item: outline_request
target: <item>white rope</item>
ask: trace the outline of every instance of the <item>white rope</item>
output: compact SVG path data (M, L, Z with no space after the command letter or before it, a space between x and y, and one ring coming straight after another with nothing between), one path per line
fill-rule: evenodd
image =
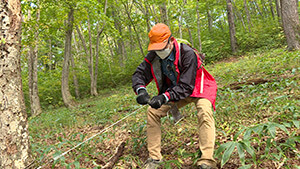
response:
M37 168L38 169L40 169L49 163L53 161L55 161L62 157L71 151L75 149L86 142L89 141L98 135L106 132L106 131L120 122L124 120L130 116L134 114L140 110L145 107L145 105L143 106L131 113L127 115L121 119L107 127L94 135L93 136L78 144L72 148L59 155L55 157L47 163Z

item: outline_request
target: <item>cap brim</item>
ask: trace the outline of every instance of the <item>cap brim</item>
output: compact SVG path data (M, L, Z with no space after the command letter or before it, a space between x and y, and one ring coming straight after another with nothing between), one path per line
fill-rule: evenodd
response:
M165 48L168 42L167 40L167 42L157 43L151 43L153 44L150 43L148 47L148 51L159 50L161 50Z

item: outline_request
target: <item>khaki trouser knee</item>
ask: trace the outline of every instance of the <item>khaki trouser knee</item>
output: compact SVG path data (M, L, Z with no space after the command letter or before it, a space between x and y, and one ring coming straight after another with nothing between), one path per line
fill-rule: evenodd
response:
M213 166L215 166L215 161L213 158L213 154L215 139L215 127L211 103L207 99L199 98L187 98L176 103L179 108L189 103L194 102L197 108L198 114L197 114L199 125L198 127L199 131L199 147L202 153L202 155L198 162L199 165L203 163ZM168 111L169 111L170 107L169 105L163 105L160 109L156 109L149 107L147 111L147 146L149 153L150 158L158 160L162 159L161 150L161 123L160 119L166 116Z

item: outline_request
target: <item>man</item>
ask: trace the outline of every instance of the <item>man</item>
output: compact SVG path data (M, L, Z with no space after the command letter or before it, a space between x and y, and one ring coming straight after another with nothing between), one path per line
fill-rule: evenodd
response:
M151 30L148 35L150 40L148 51L149 51L144 60L137 68L132 78L132 85L133 89L138 95L136 99L138 103L143 105L148 104L150 105L147 111L147 148L149 152L149 158L146 164L147 169L157 168L162 161L161 148L161 129L160 118L165 117L170 109L170 104L175 105L179 108L193 102L196 106L199 125L199 147L202 153L201 157L197 163L198 167L202 169L207 168L216 168L216 163L213 157L215 138L215 125L213 116L212 107L215 109L215 102L217 87L215 80L202 66L201 59L191 47L185 44L179 44L174 37L172 37L171 32L167 25L158 22ZM151 99L147 92L146 87L154 78L159 94Z

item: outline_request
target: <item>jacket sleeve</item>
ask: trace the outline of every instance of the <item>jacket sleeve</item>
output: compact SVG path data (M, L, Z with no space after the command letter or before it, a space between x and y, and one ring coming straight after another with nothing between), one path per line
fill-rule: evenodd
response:
M181 58L181 62L180 67L181 65L180 77L178 82L177 85L173 86L173 87L166 90L165 95L168 96L169 100L172 101L178 101L186 98L192 94L195 86L195 84L197 69L198 65L197 64L197 57L193 50L188 50L188 51L184 53L180 56Z
M147 85L152 81L153 77L151 73L151 65L145 60L147 60L147 56L142 63L138 66L132 77L132 87L135 93L137 93L137 90L141 88L146 88Z

